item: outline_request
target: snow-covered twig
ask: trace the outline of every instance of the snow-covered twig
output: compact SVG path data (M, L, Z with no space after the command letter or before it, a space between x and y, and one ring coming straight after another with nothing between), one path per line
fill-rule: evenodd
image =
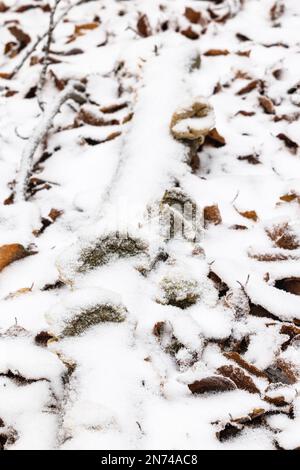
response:
M15 201L21 201L26 200L27 184L32 167L32 161L36 150L43 139L53 124L53 119L60 110L61 106L68 100L71 99L81 104L85 102L84 89L83 85L80 82L72 81L68 85L60 94L55 102L45 112L42 120L31 137L23 152L15 190Z
M22 60L16 66L10 74L11 77L14 77L19 71L23 66L27 60L37 48L42 41L48 36L49 29L47 29L47 31L40 36L38 36L36 40L32 45L24 54ZM65 10L61 13L61 14L53 24L52 33L61 21L72 9L85 3L87 3L91 1L96 1L94 0L79 0L72 4Z
M47 70L49 65L49 54L52 41L53 33L55 27L54 18L57 8L61 0L55 0L54 4L50 12L49 25L47 33L47 42L45 47L45 51L43 60L43 64L38 85L38 90L37 95L40 108L44 111L44 105L41 99L41 94L46 81Z

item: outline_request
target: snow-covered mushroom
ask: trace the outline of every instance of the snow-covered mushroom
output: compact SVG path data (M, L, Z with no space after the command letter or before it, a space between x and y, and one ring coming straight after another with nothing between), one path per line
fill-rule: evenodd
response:
M215 126L215 119L214 110L206 98L202 97L197 97L191 99L173 113L170 125L170 132L174 138L186 144L189 148L188 157L189 163L194 171L199 168L199 158L197 154L198 149L204 142L206 136Z
M206 98L201 97L197 97L188 101L173 114L170 125L170 131L175 139L189 141L196 141L199 146L204 142L206 136L215 126L215 119L214 110Z

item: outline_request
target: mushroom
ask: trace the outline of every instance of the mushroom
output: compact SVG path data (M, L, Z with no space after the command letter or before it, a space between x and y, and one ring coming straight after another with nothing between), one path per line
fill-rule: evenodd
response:
M189 158L190 156L190 163L193 167L197 167L198 158L197 153L199 146L203 144L206 136L215 126L215 119L214 110L206 98L202 97L197 97L188 101L173 114L170 125L170 129L171 133L174 138L183 142L190 147Z

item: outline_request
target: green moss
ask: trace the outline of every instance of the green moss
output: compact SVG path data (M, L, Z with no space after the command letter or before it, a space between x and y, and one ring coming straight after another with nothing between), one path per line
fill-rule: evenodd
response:
M131 237L119 237L114 235L112 236L108 236L97 240L95 244L84 249L81 254L78 263L78 272L84 272L90 270L107 263L112 259L135 256L146 251L147 247L146 243L139 239Z
M88 328L103 322L121 322L125 320L125 311L124 307L107 304L102 305L98 305L90 309L83 310L67 323L67 325L62 332L60 336L75 336L79 335L88 329Z

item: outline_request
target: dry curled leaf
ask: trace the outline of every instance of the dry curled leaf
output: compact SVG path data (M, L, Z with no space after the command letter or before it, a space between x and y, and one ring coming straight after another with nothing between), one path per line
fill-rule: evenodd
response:
M207 226L211 224L217 225L222 223L222 220L220 212L218 205L213 205L209 206L206 206L203 211L204 221L205 226Z
M220 134L219 133L216 128L214 128L207 134L206 138L205 143L208 144L212 145L217 148L222 147L227 144L226 143L225 138Z
M258 217L256 211L252 210L248 211L241 212L243 211L238 211L239 214L244 217L248 219L250 219L256 222L258 219Z
M242 95L249 93L253 90L257 88L261 83L261 81L259 80L254 80L250 82L246 85L246 86L240 89L237 93L237 95L241 96Z
M187 7L186 6L184 15L191 23L196 24L201 24L203 27L206 23L206 21L203 17L200 12L193 9L194 8Z
M258 377L266 378L266 374L255 366L246 361L239 353L232 351L228 352L225 352L224 355L227 359L233 360L235 362L241 367L246 370L250 373Z
M273 104L271 100L265 96L260 96L259 99L259 103L260 105L263 109L265 113L269 114L273 114L275 113L275 109Z
M282 141L283 141L285 145L294 156L295 154L296 156L299 145L290 138L285 134L283 133L279 133L276 137Z
M264 371L272 383L281 383L291 385L297 382L298 375L296 370L292 363L286 361L286 360L279 358Z
M250 117L255 115L255 112L251 111L250 111L241 110L237 112L236 115L241 115L246 117Z
M195 40L199 38L199 34L196 32L190 27L189 27L186 29L181 31L181 34L188 38L188 39Z
M213 393L218 392L223 392L235 390L237 388L234 382L226 377L218 376L209 376L211 377L206 377L192 383L187 386L193 394Z
M247 161L249 164L256 165L261 163L259 159L259 155L255 153L256 154L251 154L237 157L239 161Z
M278 224L269 229L266 229L266 232L269 237L274 243L278 247L283 249L292 250L296 249L300 246L299 241L296 235L292 231L288 223L281 223L283 224Z
M298 200L299 202L300 198L299 195L293 192L285 194L284 195L280 197L280 200L284 202L291 202L295 200Z
M0 4L0 13L4 13L9 10L9 9L8 5L7 7L5 3L1 1Z
M204 56L211 57L221 56L225 56L231 53L226 49L220 50L222 49L208 49L204 54Z
M285 7L284 3L280 0L276 0L270 10L270 18L272 21L276 21L277 20L283 15L285 11Z
M233 381L239 389L245 390L251 393L259 393L259 390L249 375L245 374L243 370L238 367L234 367L231 365L225 365L218 368L217 372Z
M288 292L295 295L300 295L300 278L292 277L288 278L286 278L278 280L276 280L275 285L275 287L286 292Z
M17 53L18 52L19 52L25 48L31 41L31 40L30 36L23 31L23 30L16 26L11 26L8 28L11 34L17 39L18 43Z
M13 244L2 245L0 248L0 271L2 271L5 267L14 262L21 259L33 254L33 252L26 249L20 244L15 243Z
M67 42L67 44L68 44L74 41L79 37L84 35L87 32L95 29L99 26L99 22L97 21L93 22L87 23L76 25L75 24L74 32L69 38Z

